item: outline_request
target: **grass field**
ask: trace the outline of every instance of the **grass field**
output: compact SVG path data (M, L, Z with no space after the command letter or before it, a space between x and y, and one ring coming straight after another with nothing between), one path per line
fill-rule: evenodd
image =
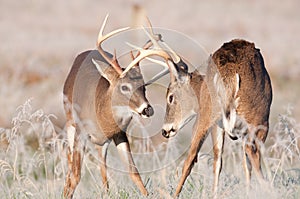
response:
M300 29L298 8L300 4L297 0L290 0L283 2L267 0L263 1L239 1L235 0L221 1L136 1L126 1L116 0L111 2L90 0L84 1L76 0L71 2L55 0L42 2L37 0L11 1L0 0L0 97L0 198L62 198L62 191L67 168L66 159L65 120L62 103L62 87L73 60L78 53L90 49L94 49L99 28L105 15L110 12L109 30L124 26L141 24L141 15L147 14L155 26L178 31L190 37L205 49L208 54L213 52L226 42L234 38L243 38L254 42L264 56L266 67L270 73L274 94L270 119L271 127L263 152L263 170L268 182L260 187L253 176L249 198L300 198L300 153L299 149L300 123L299 79L300 75ZM143 181L150 193L149 198L170 198L174 191L178 182L191 137L192 123L181 131L178 136L168 142L157 146L157 138L141 142L133 139L131 143L135 161L142 174ZM93 146L88 145L84 158L81 181L75 194L75 198L143 198L131 181L120 163L114 145L110 145L108 157L110 190L107 194L102 187L97 154ZM245 198L245 180L241 162L242 152L240 142L227 139L224 154L224 168L221 175L220 188L220 198ZM211 141L209 137L198 156L198 161L184 187L180 198L208 198L211 194L211 187L213 182ZM158 119L153 119L156 123L155 128L147 128L153 138L153 132L158 132L163 115L163 107L158 107ZM158 92L163 102L165 89L157 88ZM150 96L150 102L157 103L157 96ZM151 144L155 145L155 150L148 150Z

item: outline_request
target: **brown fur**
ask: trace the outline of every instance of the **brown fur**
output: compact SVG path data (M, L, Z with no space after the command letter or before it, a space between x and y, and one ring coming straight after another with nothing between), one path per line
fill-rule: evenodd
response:
M190 173L193 166L197 159L197 155L209 132L212 132L212 137L214 144L213 148L214 152L214 173L215 177L214 190L216 192L219 176L222 166L222 156L224 140L224 130L220 133L217 129L222 128L221 119L221 110L224 109L228 117L232 107L234 107L234 102L238 102L236 110L239 120L244 121L248 128L243 136L246 141L244 147L244 164L246 175L247 183L249 183L252 167L260 180L263 178L260 163L261 155L259 150L260 146L260 142L264 142L268 133L269 123L268 123L270 108L272 100L272 91L270 78L265 68L263 59L259 49L255 48L254 44L243 40L235 40L226 43L212 55L212 59L208 64L207 73L205 77L201 75L197 72L193 72L189 82L195 94L195 100L199 102L198 114L194 129L192 141L188 156L184 164L181 177L174 196L178 196L186 179ZM214 82L214 78L217 73L221 79L225 88L224 92L219 93ZM180 88L180 81L171 83L168 92L172 92L172 88ZM236 74L239 74L239 89L235 97L235 92L237 91ZM169 117L168 113L170 108L167 106L167 113L166 117ZM222 101L220 97L226 99Z
M125 143L129 151L124 160L130 160L130 163L127 162L130 175L135 183L143 194L147 195L148 193L144 186L131 156L129 144L125 133L130 122L133 116L124 115L120 114L116 116L112 106L126 106L132 109L139 108L143 104L148 104L147 108L151 107L145 95L144 81L138 66L130 70L124 77L120 78L118 72L105 61L98 51L95 50L91 51L87 51L78 55L74 62L70 72L66 80L63 91L64 95L64 104L67 120L67 130L75 128L74 148L68 147L68 172L64 189L64 197L72 198L76 187L79 184L82 155L85 142L84 138L90 138L91 142L97 145L101 162L100 169L104 186L108 188L106 169L106 157L107 147L104 148L101 146L114 140L115 144ZM131 84L133 94L129 97L122 94L120 90L122 83ZM103 67L102 76L92 61L92 59ZM103 155L100 151L105 150Z
M213 60L217 67L221 75L225 85L230 83L229 81L233 79L237 72L240 76L240 90L238 93L238 97L240 97L239 105L237 110L239 115L243 115L248 123L252 124L255 126L265 123L269 119L270 106L272 99L272 90L269 76L265 68L263 59L259 49L255 48L254 44L243 40L233 40L232 42L226 43L218 50L213 55ZM260 138L265 140L266 136ZM208 76L214 74L207 74Z

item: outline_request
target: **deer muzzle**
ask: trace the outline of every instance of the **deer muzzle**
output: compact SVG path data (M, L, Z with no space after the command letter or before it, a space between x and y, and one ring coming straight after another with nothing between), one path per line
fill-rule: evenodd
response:
M162 134L165 138L169 138L175 136L177 132L176 130L172 128L173 129L168 130L168 131L164 129L162 129Z
M147 118L153 115L154 113L154 112L153 108L149 105L147 107L142 110L141 114L143 117L147 117Z

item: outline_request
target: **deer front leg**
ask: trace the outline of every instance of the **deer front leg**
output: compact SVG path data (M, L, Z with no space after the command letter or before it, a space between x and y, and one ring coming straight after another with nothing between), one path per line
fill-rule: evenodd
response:
M64 190L64 194L63 192L64 197L69 199L73 197L74 192L80 180L81 176L81 165L82 159L81 154L81 150L79 146L78 139L78 135L76 131L75 125L71 124L73 125L67 125L68 146L67 156L68 160L68 170L65 183Z
M117 147L119 154L120 155L122 160L128 168L130 176L143 195L148 195L148 192L145 187L142 181L140 176L133 159L132 157L130 148L128 140L125 132L121 132L113 137L113 139Z
M98 150L98 152L100 160L100 170L102 178L103 185L105 188L107 192L109 188L109 186L107 178L107 167L106 163L107 153L108 147L110 143L110 141L107 142L103 144L105 145L101 146L97 146Z
M215 125L212 130L213 149L214 155L214 163L213 167L214 177L214 182L213 191L215 198L217 195L217 193L219 181L219 177L222 167L222 157L224 142L224 130L217 125Z
M188 155L187 159L185 160L184 165L182 171L182 175L180 179L175 192L174 197L178 197L178 196L182 189L184 183L187 178L190 174L191 170L192 169L194 164L197 160L197 155L204 142L206 138L207 133L207 129L206 131L200 132L195 132Z

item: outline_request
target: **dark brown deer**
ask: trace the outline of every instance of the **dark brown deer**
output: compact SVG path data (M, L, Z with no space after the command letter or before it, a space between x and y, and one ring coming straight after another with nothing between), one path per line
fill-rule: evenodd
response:
M219 181L219 177L222 167L222 156L224 145L225 133L233 140L240 138L244 141L243 147L244 157L243 163L247 182L249 186L252 168L260 181L264 178L261 169L261 157L260 150L261 144L265 142L269 128L269 116L272 99L272 91L271 82L259 49L255 48L254 44L243 40L235 40L226 43L209 58L206 76L199 74L197 70L189 74L187 64L168 47L170 54L174 59L166 59L166 64L169 68L171 77L167 92L167 103L165 119L162 132L163 136L167 138L174 136L193 116L197 115L191 144L188 155L183 167L181 177L175 193L177 197L182 189L184 182L189 175L194 164L197 160L197 155L203 144L208 134L211 132L213 142L214 160L214 184L213 188L214 194L216 194Z

